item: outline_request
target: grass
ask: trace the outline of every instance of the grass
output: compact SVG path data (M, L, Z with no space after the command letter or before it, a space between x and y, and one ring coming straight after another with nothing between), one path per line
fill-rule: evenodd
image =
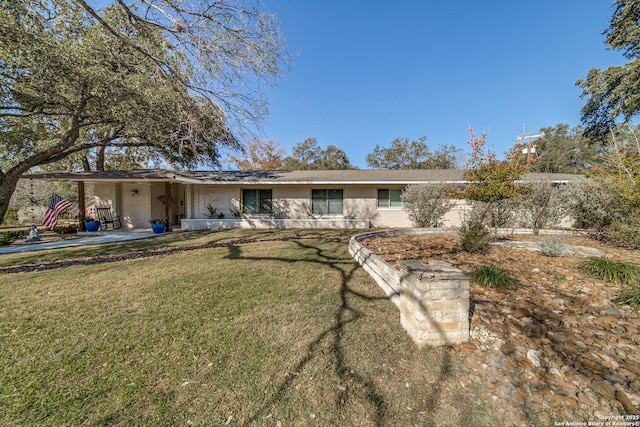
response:
M631 263L615 261L606 258L592 257L586 259L578 264L578 269L591 276L605 281L611 283L617 283L623 285L620 293L613 301L621 305L628 305L635 311L640 310L640 266Z
M628 305L636 312L640 310L640 286L639 284L625 286L620 293L614 300L617 304L624 305Z
M618 283L624 285L636 285L640 280L640 267L630 263L614 261L603 257L591 257L584 260L578 264L578 269L586 274L610 283Z
M460 385L461 362L444 349L417 348L400 327L397 309L363 270L347 254L348 233L333 231L260 231L236 230L221 232L193 232L117 244L0 256L0 265L7 266L43 263L50 267L43 271L0 275L0 367L0 425L48 426L69 425L372 425L498 425L478 397ZM92 258L97 262L59 268L67 261L83 262Z
M508 289L514 289L518 286L516 280L508 276L506 272L492 265L487 265L478 268L471 273L472 280L481 286Z

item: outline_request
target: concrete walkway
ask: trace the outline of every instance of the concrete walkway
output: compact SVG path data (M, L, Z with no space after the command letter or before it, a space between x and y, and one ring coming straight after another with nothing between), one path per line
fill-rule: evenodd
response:
M52 241L47 241L19 244L14 244L6 246L0 246L0 254L6 254L40 250L44 250L92 245L136 240L160 236L163 234L154 234L150 229L141 229L137 230L99 232L94 233L88 232L82 232L78 233L79 237L67 240L63 239ZM177 229L172 232L179 232L183 230Z

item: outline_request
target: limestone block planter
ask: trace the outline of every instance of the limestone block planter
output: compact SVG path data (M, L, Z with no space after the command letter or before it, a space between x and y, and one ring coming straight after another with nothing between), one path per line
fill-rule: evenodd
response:
M350 242L349 251L354 258L372 277L390 299L400 309L400 323L418 346L429 345L437 346L469 341L469 282L471 276L443 261L433 261L426 265L416 260L398 261L400 270L393 267L365 247L360 242L368 238L409 234L422 234L419 229L389 231L365 233L353 237ZM425 229L424 233L434 231Z

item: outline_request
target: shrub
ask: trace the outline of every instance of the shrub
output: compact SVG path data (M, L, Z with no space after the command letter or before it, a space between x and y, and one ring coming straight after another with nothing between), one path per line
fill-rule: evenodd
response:
M613 193L604 186L593 181L583 179L578 181L566 184L562 188L562 198L567 207L567 212L575 221L575 226L579 228L591 228L597 231L601 230L613 221L616 215L614 208L614 198Z
M584 260L578 264L578 269L586 274L610 283L619 283L625 285L637 286L640 279L640 266L624 262L619 262L605 258L595 257L591 257Z
M509 227L515 225L516 213L516 209L518 206L518 200L515 198L510 198L508 199L503 199L490 204L489 208L486 212L484 223L488 226L495 229Z
M0 245L8 245L15 241L23 236L23 232L21 231L8 231L3 233L2 238L0 238Z
M568 210L562 198L561 192L556 185L549 181L541 181L529 185L524 189L520 205L520 210L526 226L531 228L537 237L540 229L552 226L558 225L560 221L566 214Z
M540 253L545 256L554 257L560 256L563 251L565 246L561 237L554 237L550 238L547 238L540 240Z
M472 280L482 286L506 289L515 289L517 286L517 281L509 276L506 272L492 265L487 265L474 270L471 274Z
M483 223L476 221L465 222L460 226L458 232L461 238L460 242L462 249L471 253L487 253L489 246L489 232Z
M611 224L603 228L600 234L603 239L617 246L632 249L640 249L640 215L629 213L627 215L619 219L614 220Z
M405 190L401 195L401 199L405 204L404 208L408 213L409 218L416 227L431 227L437 224L444 216L455 204L450 195L450 190L451 186L444 184L417 184L407 186Z
M458 192L458 196L465 199L490 203L512 198L518 195L519 186L518 182L521 176L528 171L528 167L520 164L514 159L498 160L496 155L486 148L487 133L483 133L479 138L474 135L473 129L469 129L470 137L468 144L471 149L470 158L465 166L463 177L468 183L463 191Z
M56 233L61 234L73 234L77 233L77 226L73 225L58 225L52 230Z
M589 176L600 185L604 190L612 195L612 205L606 207L611 213L612 219L610 223L606 224L602 234L604 238L614 244L631 248L640 248L640 233L637 228L640 223L640 142L634 133L631 141L623 139L617 140L614 133L611 148L605 152L608 156L602 166L595 166L589 169Z

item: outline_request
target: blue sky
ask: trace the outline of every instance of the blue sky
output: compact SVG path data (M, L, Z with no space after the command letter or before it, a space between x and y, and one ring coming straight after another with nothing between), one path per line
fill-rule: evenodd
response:
M376 145L387 146L397 137L415 139L426 135L428 145L435 150L442 144L452 144L467 151L468 129L471 125L476 132L488 132L488 146L498 155L503 154L524 131L534 134L541 128L563 123L573 126L580 124L579 110L583 104L575 81L591 68L625 64L621 53L606 50L602 31L606 29L613 9L607 0L469 1L396 0L263 0L269 11L277 14L290 52L294 54L291 69L284 73L277 87L269 91L270 114L263 126L262 138L276 141L288 149L310 137L316 137L321 148L331 144L344 150L354 166L366 168L365 157Z

